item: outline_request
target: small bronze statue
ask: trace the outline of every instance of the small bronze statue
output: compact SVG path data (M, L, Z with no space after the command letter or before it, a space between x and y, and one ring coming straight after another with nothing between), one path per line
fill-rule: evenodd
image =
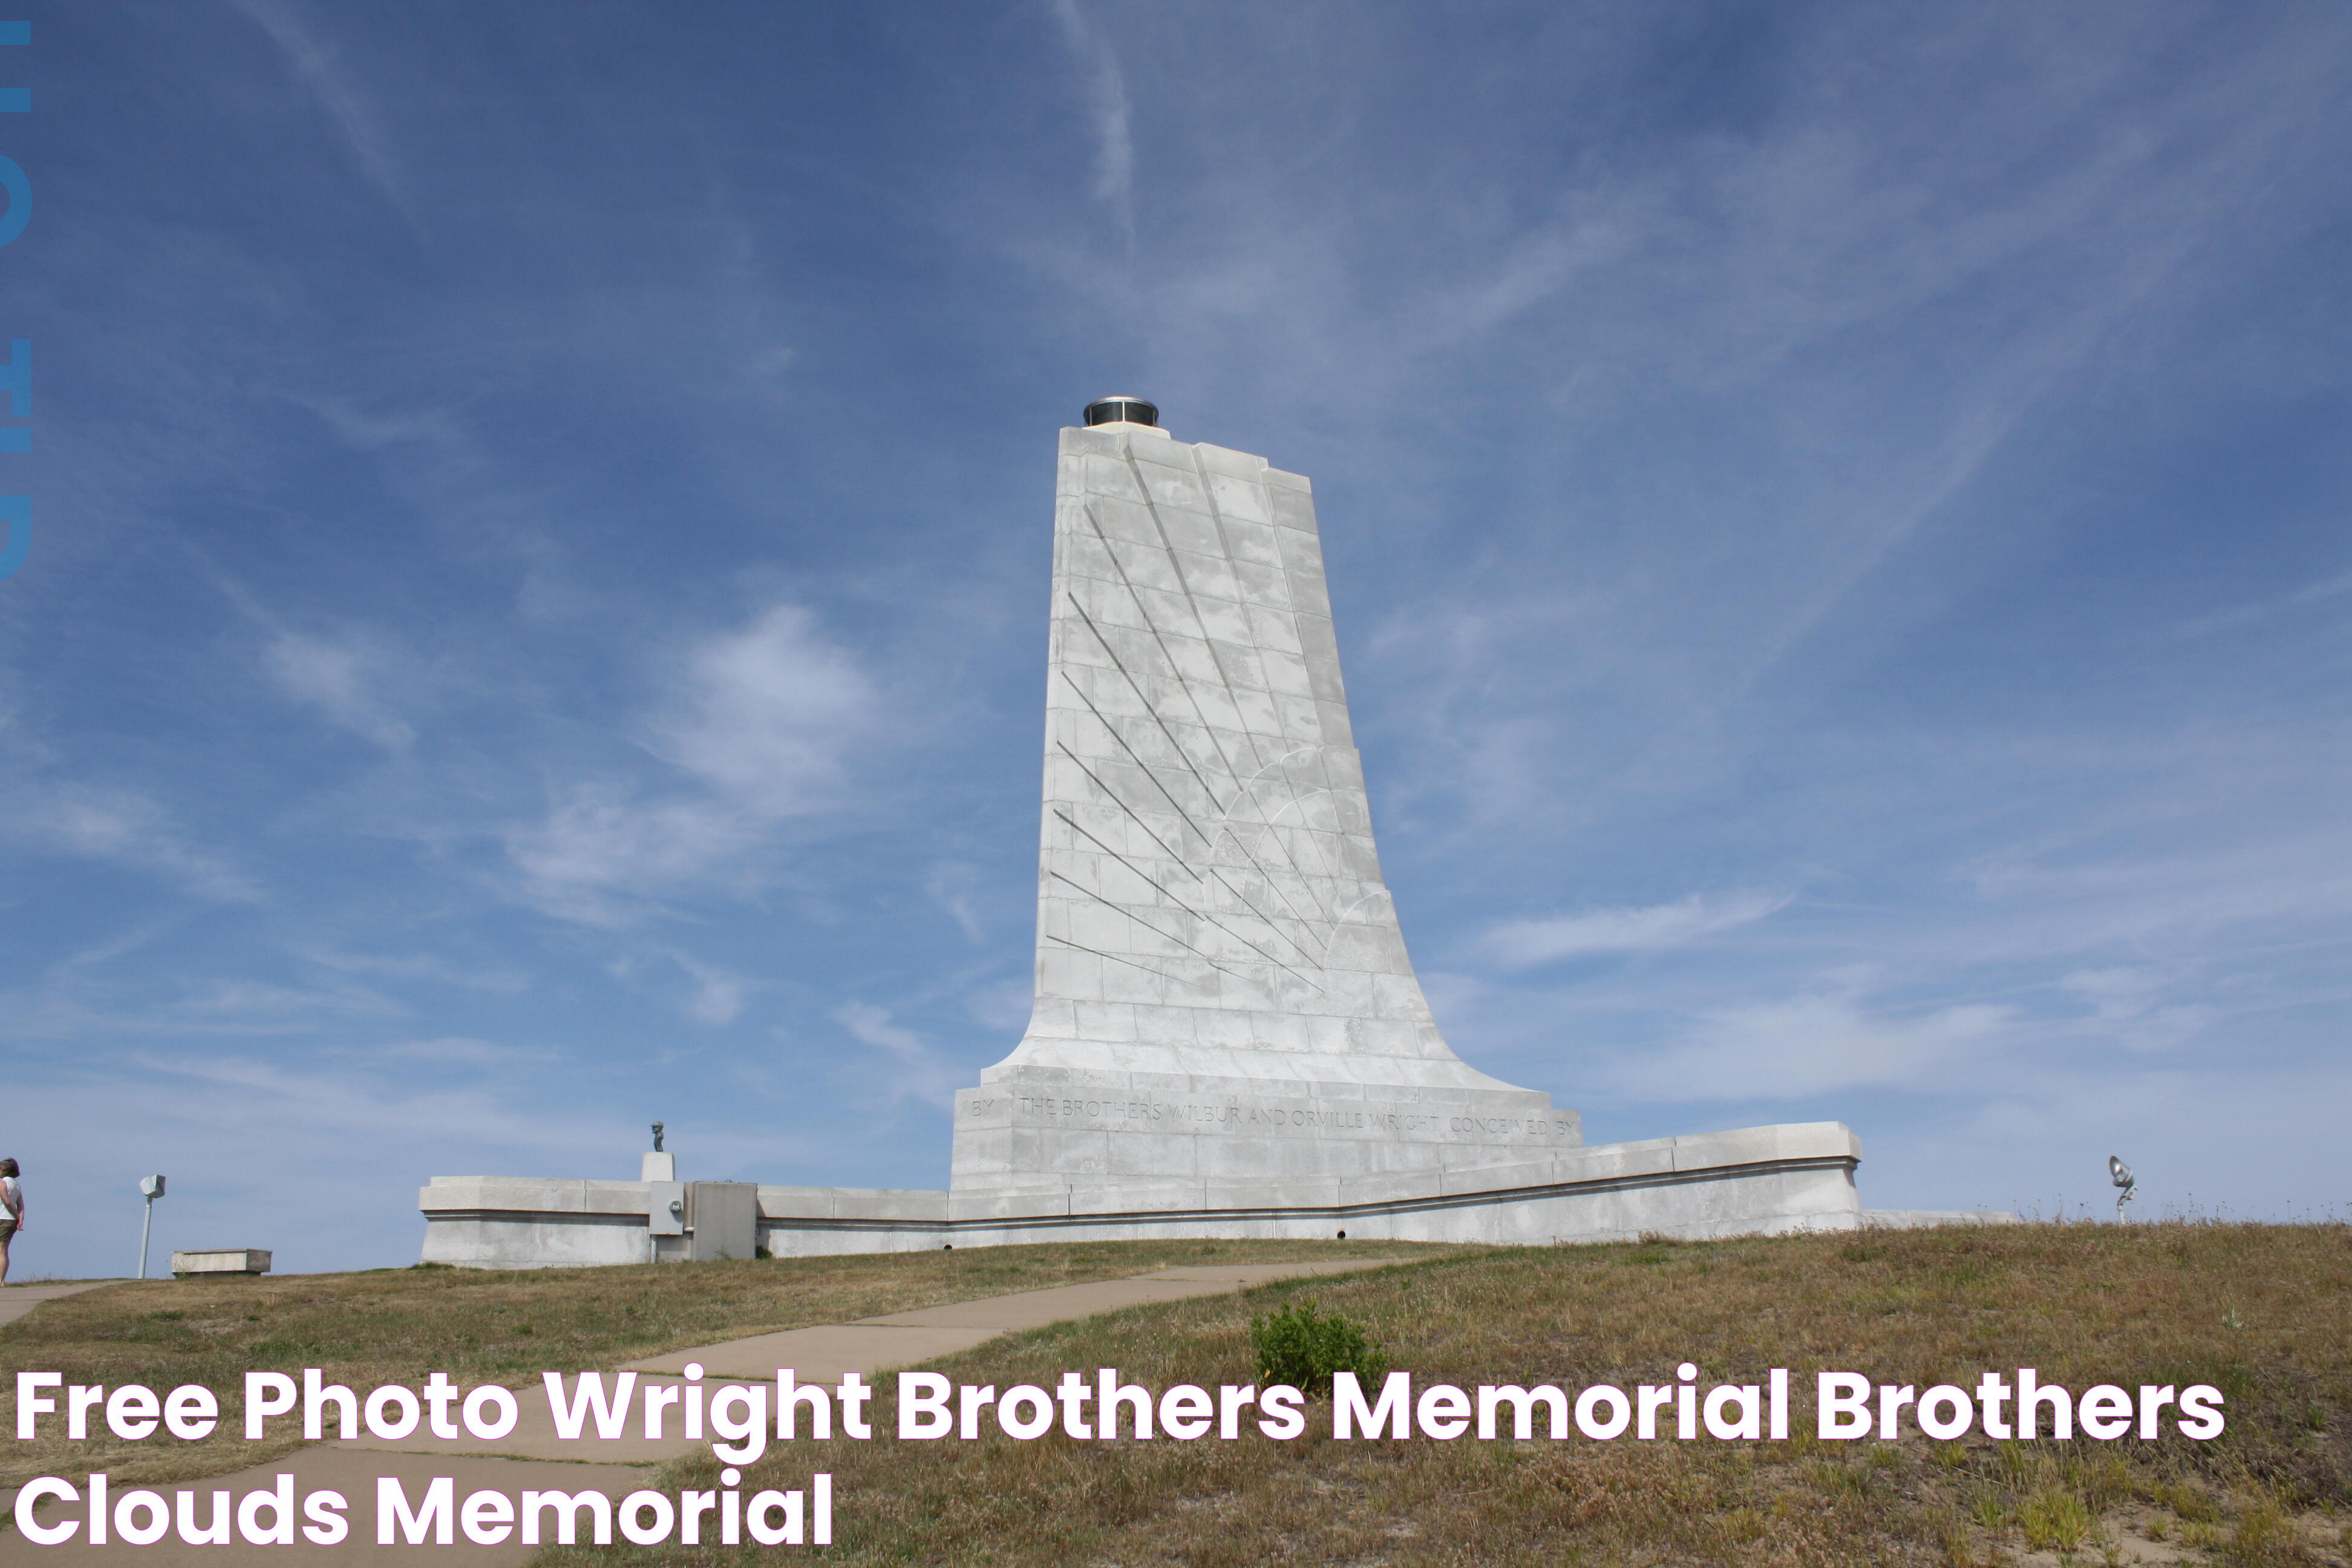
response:
M653 1143L653 1152L664 1152L663 1147L665 1122L657 1121L652 1123Z

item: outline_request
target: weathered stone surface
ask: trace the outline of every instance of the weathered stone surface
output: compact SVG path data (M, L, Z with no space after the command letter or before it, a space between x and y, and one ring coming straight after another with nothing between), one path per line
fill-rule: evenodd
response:
M959 1200L1066 1188L1076 1207L1197 1205L1204 1190L1419 1176L1578 1146L1577 1115L1466 1066L1448 1047L1422 994L1381 876L1360 767L1352 745L1309 485L1247 454L1146 431L1064 430L1057 495L1034 1005L1030 1026L1013 1052L957 1099L951 1188Z
M777 1256L908 1250L1024 1242L1190 1237L1304 1239L1333 1237L1542 1245L1630 1239L1651 1232L1688 1238L1857 1227L1863 1221L1852 1179L1860 1147L1847 1128L1833 1122L1747 1130L1562 1151L1546 1157L1441 1173L1324 1180L1160 1185L1055 1184L1023 1192L948 1193L945 1220L867 1211L835 1189L828 1215L817 1219L779 1189L763 1189L763 1244Z
M176 1250L171 1254L171 1269L175 1278L219 1274L257 1275L268 1273L271 1268L273 1253L268 1249L237 1248L219 1249Z

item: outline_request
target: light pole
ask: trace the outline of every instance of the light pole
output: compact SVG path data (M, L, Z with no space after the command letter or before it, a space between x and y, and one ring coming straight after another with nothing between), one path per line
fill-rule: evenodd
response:
M141 1178L138 1188L146 1200L141 1243L138 1279L143 1280L146 1276L152 1216L153 1203L166 1192L166 1178L162 1173Z
M2112 1184L2118 1191L2116 1202L2116 1217L2118 1224L2123 1220L2124 1205L2136 1197L2136 1178L2130 1167L2116 1156L2111 1155L2108 1163Z

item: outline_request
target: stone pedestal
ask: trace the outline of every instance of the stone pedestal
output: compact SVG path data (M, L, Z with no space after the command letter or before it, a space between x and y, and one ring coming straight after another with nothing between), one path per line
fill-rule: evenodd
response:
M1277 1191L1368 1177L1435 1177L1446 1170L1517 1163L1580 1147L1578 1114L1551 1109L1549 1096L1535 1091L1296 1080L1268 1084L1210 1077L1013 1067L956 1096L951 1191L959 1196L1086 1191L1112 1209L1149 1194L1155 1205L1178 1192L1210 1208L1230 1201L1276 1201Z

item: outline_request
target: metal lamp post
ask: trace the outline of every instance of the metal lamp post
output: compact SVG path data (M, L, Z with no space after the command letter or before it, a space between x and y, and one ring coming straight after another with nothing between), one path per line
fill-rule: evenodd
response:
M2123 1217L2124 1206L2136 1196L2136 1179L2130 1167L2116 1156L2111 1155L2108 1163L2113 1185L2119 1190L2116 1204L2116 1217L2119 1224Z
M146 1200L137 1278L142 1280L147 1277L147 1267L154 1202L166 1193L166 1178L161 1173L142 1178L138 1188Z

